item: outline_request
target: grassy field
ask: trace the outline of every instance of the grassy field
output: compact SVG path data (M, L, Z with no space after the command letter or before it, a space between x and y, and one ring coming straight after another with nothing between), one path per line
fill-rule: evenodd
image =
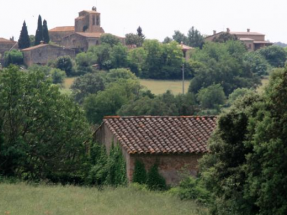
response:
M150 90L151 90L152 93L156 94L156 95L165 93L167 90L171 90L174 94L177 94L182 93L182 81L174 80L175 81L169 80L154 80L144 79L140 79L140 81L141 85L145 87ZM62 92L66 94L70 94L71 93L70 88L74 81L76 77L71 77L73 78L66 78L64 82L64 87L62 90ZM187 92L189 85L190 81L188 80L186 81L185 82L185 92Z
M133 187L125 188L115 188L117 189L107 188L100 191L95 188L85 188L70 186L63 187L61 186L49 186L45 185L35 186L27 185L22 183L16 184L4 184L0 184L0 214L6 214L37 215L41 214L48 215L119 215L191 215L203 215L207 213L207 210L198 206L194 203L190 201L182 201L168 194L140 190Z
M173 94L178 94L182 93L182 81L176 80L170 80L172 81L166 80L157 80L141 79L140 81L141 85L145 86L147 89L151 90L152 93L156 94L156 95L165 93L168 90L172 91ZM187 92L189 85L190 81L188 80L184 82L185 88L185 92Z

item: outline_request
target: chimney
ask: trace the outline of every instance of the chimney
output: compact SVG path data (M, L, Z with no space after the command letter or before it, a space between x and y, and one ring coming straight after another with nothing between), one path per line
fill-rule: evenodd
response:
M230 33L230 29L228 28L226 29L227 33Z
M250 32L250 29L247 29L247 32Z
M216 33L216 30L213 30L213 35L217 34Z

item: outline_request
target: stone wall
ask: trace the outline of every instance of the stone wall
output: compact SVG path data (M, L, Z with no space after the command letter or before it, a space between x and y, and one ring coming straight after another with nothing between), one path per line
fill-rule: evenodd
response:
M64 47L60 47L49 45L45 45L47 46L42 46L38 48L33 48L29 50L25 51L23 51L24 57L24 61L25 65L30 66L34 64L44 65L48 63L50 60L54 60L62 56L69 56L73 58L75 57L75 53L74 50L68 49L62 48Z
M63 38L61 43L60 44L65 47L67 48L76 50L76 52L80 52L87 51L89 47L89 46L88 42L86 38L76 33L73 34Z
M18 49L18 45L14 45L17 43L12 41L10 42L8 42L0 43L0 54L2 57L2 58L4 57L4 53L7 51L8 51L14 46L13 50L14 49Z
M147 171L156 163L158 164L159 172L165 179L167 183L171 185L178 184L182 178L182 173L187 173L196 177L198 169L198 161L202 156L202 154L171 154L167 155L163 154L159 155L154 154L154 155L134 154L130 155L129 164L127 167L128 177L131 182L134 170L134 165L136 160L143 162Z
M63 38L70 35L74 33L74 31L49 31L50 40L58 44L60 44Z

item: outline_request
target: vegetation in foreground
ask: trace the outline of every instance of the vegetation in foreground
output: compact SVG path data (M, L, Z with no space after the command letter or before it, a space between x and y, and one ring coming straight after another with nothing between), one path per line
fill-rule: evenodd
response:
M202 215L207 214L207 209L199 206L191 201L182 201L177 198L166 193L155 192L139 189L134 186L131 186L127 188L122 187L116 188L105 188L102 190L95 188L88 188L69 186L48 186L44 185L36 186L27 185L23 183L17 184L4 184L0 184L0 210L0 214L27 214L31 215L46 214L52 215L56 214L67 215L73 214L76 215L78 214L83 215L87 214L91 215L96 214L103 214L107 215L112 214L123 214L127 215L131 214L144 215L148 214L153 215L161 214L170 215Z

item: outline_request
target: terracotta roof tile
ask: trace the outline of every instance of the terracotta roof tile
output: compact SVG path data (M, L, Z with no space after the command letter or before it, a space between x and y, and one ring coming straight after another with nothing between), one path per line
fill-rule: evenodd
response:
M17 42L9 40L4 38L0 38L0 43L9 43L14 44Z
M61 32L66 31L70 32L71 31L75 31L75 27L73 26L63 26L59 27L56 27L52 29L48 30L51 32Z
M105 117L104 122L115 136L116 136L121 145L131 154L142 153L146 154L175 153L204 153L208 151L207 146L207 142L216 125L216 116L172 116L174 117L166 116L147 116L129 117L110 116Z

